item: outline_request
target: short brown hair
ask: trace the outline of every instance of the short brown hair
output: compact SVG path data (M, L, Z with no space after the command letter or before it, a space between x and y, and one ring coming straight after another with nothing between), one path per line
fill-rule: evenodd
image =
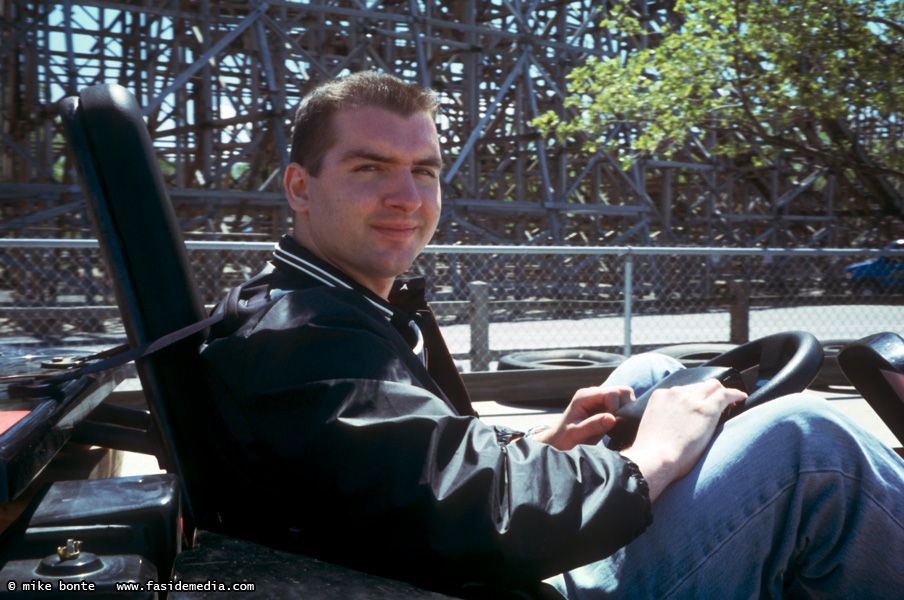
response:
M332 126L332 116L341 110L369 107L375 107L391 111L405 117L420 113L429 113L435 120L439 107L439 99L434 91L405 81L393 75L374 71L363 71L321 83L311 90L299 105L295 118L290 156L290 160L305 167L311 175L318 176L325 154L334 145L334 132Z

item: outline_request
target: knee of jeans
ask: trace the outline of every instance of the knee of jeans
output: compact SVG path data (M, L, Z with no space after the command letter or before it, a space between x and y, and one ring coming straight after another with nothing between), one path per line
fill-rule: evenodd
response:
M648 352L629 357L619 366L617 370L631 371L631 372L648 374L653 378L663 378L676 371L685 368L677 359L669 356L652 352Z
M793 445L798 447L800 452L827 456L853 456L860 453L864 434L840 411L824 399L804 393L798 393L778 398L749 411L750 420L744 426L760 427L761 444Z
M610 375L603 385L626 385L632 387L638 396L675 371L685 368L679 361L671 357L653 352L649 352L632 356L619 365Z
M673 357L657 353L654 351L636 355L628 359L630 361L635 360L639 363L645 364L647 368L654 372L663 373L666 375L685 368L683 364Z
M827 401L819 397L804 393L797 393L784 396L770 401L756 407L744 413L750 417L761 422L766 430L786 423L791 424L800 429L802 433L823 428L828 424L837 424L843 418L842 414Z

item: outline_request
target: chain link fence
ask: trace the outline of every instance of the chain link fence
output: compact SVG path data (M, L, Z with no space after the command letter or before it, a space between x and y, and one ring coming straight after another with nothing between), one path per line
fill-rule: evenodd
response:
M578 348L630 354L670 344L741 342L784 330L807 330L824 342L859 338L880 331L904 332L904 288L893 283L904 284L904 271L899 252L852 250L781 250L705 248L615 248L430 246L418 259L408 275L424 275L430 282L430 299L451 350L464 369L485 370L502 356L518 351ZM125 338L114 296L95 241L87 240L0 240L0 334L7 345L96 347L121 343ZM255 275L273 250L270 243L188 242L189 255L205 303L212 306L230 288ZM848 281L845 266L864 261L885 261L886 282Z

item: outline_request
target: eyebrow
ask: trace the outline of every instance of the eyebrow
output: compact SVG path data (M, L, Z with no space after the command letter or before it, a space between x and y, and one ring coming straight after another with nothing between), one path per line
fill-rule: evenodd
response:
M389 156L373 151L365 149L352 149L342 155L339 162L344 162L359 159L371 160L377 162L389 164L397 164L399 161ZM430 156L413 161L415 165L433 167L441 169L443 165L443 161L441 157L437 156Z

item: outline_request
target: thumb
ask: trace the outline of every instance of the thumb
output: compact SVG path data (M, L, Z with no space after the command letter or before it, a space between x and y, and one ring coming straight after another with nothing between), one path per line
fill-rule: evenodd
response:
M575 437L581 441L577 443L594 444L600 441L613 427L616 421L615 416L610 413L598 413L574 425L572 431Z

